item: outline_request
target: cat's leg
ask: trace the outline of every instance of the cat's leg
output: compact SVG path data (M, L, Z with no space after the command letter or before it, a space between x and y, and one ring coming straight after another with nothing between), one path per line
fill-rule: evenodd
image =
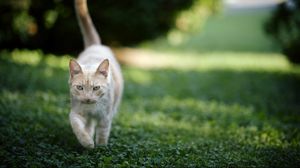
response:
M94 139L95 129L96 125L96 121L95 121L91 119L89 121L88 119L85 125L85 129L92 139Z
M69 116L70 121L73 131L81 145L87 148L94 148L94 142L92 137L86 128L86 122L87 122L85 118L84 119L81 115L74 113L76 112L71 112Z
M95 142L96 140L96 145L106 145L108 143L108 139L110 134L111 124L112 120L110 119L105 119L103 120L102 120L97 124L96 129L96 137Z

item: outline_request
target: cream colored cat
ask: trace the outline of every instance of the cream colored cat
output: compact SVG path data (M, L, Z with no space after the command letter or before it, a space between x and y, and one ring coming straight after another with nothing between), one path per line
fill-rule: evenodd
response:
M71 111L69 117L73 131L81 145L87 148L93 148L98 144L107 144L110 132L113 117L116 112L121 100L123 88L123 80L120 67L112 52L108 47L101 45L99 36L93 24L88 11L86 0L75 0L75 8L78 20L83 37L85 49L79 56L77 60L72 59L69 64L70 72L70 77L69 82L71 97Z

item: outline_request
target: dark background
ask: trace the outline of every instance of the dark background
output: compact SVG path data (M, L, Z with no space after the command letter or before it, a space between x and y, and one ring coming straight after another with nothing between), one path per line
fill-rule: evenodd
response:
M1 1L0 4L0 44L1 48L13 49L14 48L25 48L34 49L39 48L46 52L57 53L68 53L78 51L82 48L82 42L80 33L73 7L73 0L50 0L46 1L34 0L14 0L10 1ZM128 46L140 43L141 41L150 40L165 34L174 24L176 16L181 10L186 9L192 6L194 0L124 0L120 1L112 0L99 0L88 2L89 7L92 18L96 26L100 33L102 40L105 44L116 46ZM204 6L207 0L202 0Z

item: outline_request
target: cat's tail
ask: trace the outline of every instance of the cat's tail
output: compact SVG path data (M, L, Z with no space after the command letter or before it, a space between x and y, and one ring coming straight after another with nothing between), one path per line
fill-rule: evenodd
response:
M77 15L77 19L79 23L80 29L83 36L84 43L84 47L86 48L92 45L96 44L100 44L100 38L96 29L93 23L89 13L86 0L75 0L75 10Z

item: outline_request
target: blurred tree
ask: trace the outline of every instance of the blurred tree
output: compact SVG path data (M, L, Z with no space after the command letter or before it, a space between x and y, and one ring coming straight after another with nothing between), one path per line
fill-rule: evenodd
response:
M73 0L50 0L46 1L36 0L11 0L9 1L0 1L0 44L1 48L21 48L25 47L29 49L40 48L47 52L62 53L78 52L82 47L82 41L73 8ZM194 5L203 6L207 6L207 9L214 10L214 5L204 2L210 2L210 0L124 0L120 1L112 0L105 0L91 1L88 2L93 20L100 34L102 40L105 44L118 46L119 45L133 45L145 40L150 40L165 34L171 28L175 25L177 15L182 11L188 9Z
M288 58L291 62L299 64L300 62L300 0L289 0L285 2L280 4L279 4L277 8L274 12L274 13L270 19L266 24L265 29L268 34L272 36L275 41L278 42L282 49L282 51Z

